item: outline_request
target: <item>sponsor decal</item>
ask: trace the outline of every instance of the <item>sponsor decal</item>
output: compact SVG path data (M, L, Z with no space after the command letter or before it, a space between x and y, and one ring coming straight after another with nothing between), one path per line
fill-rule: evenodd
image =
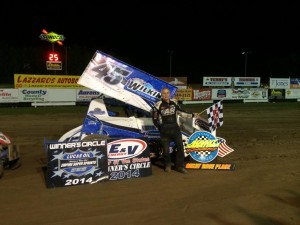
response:
M114 180L121 180L125 179L143 177L148 176L152 174L150 155L150 153L146 139L135 139L127 138L129 139L108 140L107 146L108 160L108 164L109 180L113 181Z
M108 154L108 158L109 160L126 159L137 157L138 155L142 154L145 149L146 151L147 146L146 142L140 139L121 139L108 143L107 146Z
M127 90L137 94L143 97L149 98L157 101L157 100L161 98L161 96L160 92L156 91L153 86L149 83L147 83L143 80L138 78L133 78L135 79L129 79L126 84L124 88Z
M79 176L84 175L90 172L94 167L98 167L97 157L92 153L94 152L84 152L79 149L76 150L76 151L72 153L65 153L59 161L59 168L68 174L73 174L71 175Z
M95 115L105 115L106 113L107 112L99 108L95 108L94 110L88 112L88 114Z
M197 161L202 163L206 163L210 162L215 159L218 154L218 149L219 143L218 141L211 133L207 132L195 132L189 137L186 147L185 145L186 152L190 154L190 157Z

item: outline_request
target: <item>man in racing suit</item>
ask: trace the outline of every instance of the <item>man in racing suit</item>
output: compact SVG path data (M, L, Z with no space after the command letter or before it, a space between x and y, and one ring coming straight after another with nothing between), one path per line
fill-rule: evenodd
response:
M177 171L185 174L188 171L185 169L184 156L184 150L181 131L177 121L178 114L183 117L187 117L190 118L194 116L193 113L189 113L181 109L178 104L176 99L170 99L170 90L167 88L163 88L161 91L161 100L156 103L153 108L152 118L154 125L158 128L160 132L161 140L163 151L163 155L165 166L165 172L171 172L171 158L169 148L170 143L173 139L176 145L176 150L175 167Z

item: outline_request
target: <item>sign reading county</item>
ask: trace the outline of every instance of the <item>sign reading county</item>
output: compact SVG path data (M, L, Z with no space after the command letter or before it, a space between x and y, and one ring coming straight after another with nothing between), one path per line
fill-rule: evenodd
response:
M96 140L98 141L66 142L61 142L47 143L48 160L47 177L47 188L62 187L86 184L91 184L99 182L104 180L108 180L108 174L107 167L108 159L107 161L106 140Z

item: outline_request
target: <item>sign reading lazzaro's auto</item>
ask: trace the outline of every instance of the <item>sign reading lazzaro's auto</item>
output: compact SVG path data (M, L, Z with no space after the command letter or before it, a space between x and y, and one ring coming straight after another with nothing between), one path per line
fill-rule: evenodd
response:
M91 184L109 179L107 166L108 160L107 161L106 140L98 140L96 141L68 142L56 142L46 143L48 155L47 180L47 188L72 186L76 185Z
M150 152L147 141L143 138L129 138L125 139L108 139L107 142L108 167L109 176L109 180L120 180L132 178L136 178L148 176L152 175L152 171L150 157Z

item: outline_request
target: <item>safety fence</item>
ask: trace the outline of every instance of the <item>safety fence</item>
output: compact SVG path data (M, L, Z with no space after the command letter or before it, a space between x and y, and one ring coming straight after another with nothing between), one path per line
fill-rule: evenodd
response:
M175 98L184 104L207 103L223 99L224 100L239 100L245 102L268 102L274 100L291 100L300 101L300 89L277 89L255 88L204 88L202 89L178 89ZM31 103L32 106L61 105L75 105L78 103L87 103L96 98L105 96L100 92L85 88L81 89L75 89L31 88L9 88L7 89L0 89L0 104L5 103Z

